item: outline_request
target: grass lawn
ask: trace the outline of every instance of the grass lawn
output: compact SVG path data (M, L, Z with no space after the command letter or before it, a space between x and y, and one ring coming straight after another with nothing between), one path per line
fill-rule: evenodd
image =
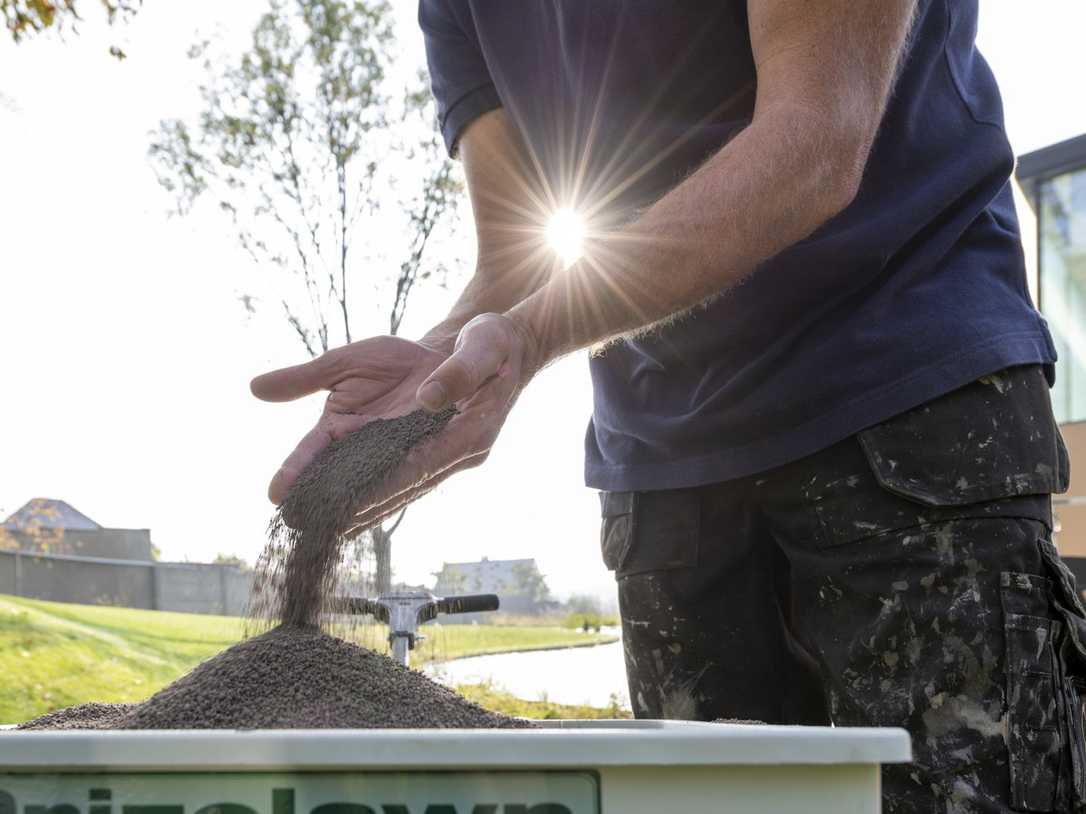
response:
M47 602L0 595L0 723L17 723L58 708L88 701L117 702L143 699L242 637L244 622L238 618ZM605 642L614 639L556 627L426 626L422 629L428 637L413 654L421 660ZM546 702L522 702L488 687L464 688L462 692L485 706L529 717L598 717L602 711L591 714L591 708L566 708ZM362 629L363 643L381 649L386 633L375 626Z
M489 684L464 685L457 688L461 694L482 706L508 715L536 719L583 719L614 718L625 719L632 718L632 713L621 706L616 697L609 706L601 708L582 705L565 705L543 700L531 701L517 698L495 688Z

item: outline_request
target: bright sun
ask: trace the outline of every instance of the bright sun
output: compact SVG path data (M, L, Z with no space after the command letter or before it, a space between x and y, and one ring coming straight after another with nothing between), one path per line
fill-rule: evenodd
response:
M555 212L551 217L546 226L546 239L553 251L561 258L564 268L568 268L581 258L583 250L583 242L585 231L583 219L577 212L569 208L564 208Z

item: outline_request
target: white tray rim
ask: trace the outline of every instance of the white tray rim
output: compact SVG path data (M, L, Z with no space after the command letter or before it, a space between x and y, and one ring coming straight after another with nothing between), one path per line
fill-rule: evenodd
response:
M898 763L911 761L910 739L904 729L811 727L665 721L552 721L535 730L491 730L413 729L391 730L216 730L0 732L0 772L155 771L305 771L546 769L645 766L845 765Z

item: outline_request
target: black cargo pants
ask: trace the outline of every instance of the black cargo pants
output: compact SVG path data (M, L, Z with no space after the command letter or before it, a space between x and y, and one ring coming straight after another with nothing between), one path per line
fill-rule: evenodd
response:
M775 723L905 727L912 735L915 762L883 771L884 807L889 812L1078 811L1086 797L1086 770L1081 695L1086 689L1086 617L1073 578L1052 547L1050 493L1067 489L1068 458L1052 416L1046 380L1040 367L1024 366L995 374L792 464L751 477L687 490L603 494L603 554L618 583L631 703L637 717L709 720L732 717Z

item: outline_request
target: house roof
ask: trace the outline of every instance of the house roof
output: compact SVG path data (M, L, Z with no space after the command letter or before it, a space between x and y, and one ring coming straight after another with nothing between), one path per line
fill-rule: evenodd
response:
M9 530L20 530L30 528L44 529L89 530L101 529L101 526L77 510L65 501L46 498L33 498L3 522L2 527Z
M1018 157L1016 174L1020 182L1027 186L1033 182L1041 181L1054 176L1086 167L1086 134L1072 138Z

